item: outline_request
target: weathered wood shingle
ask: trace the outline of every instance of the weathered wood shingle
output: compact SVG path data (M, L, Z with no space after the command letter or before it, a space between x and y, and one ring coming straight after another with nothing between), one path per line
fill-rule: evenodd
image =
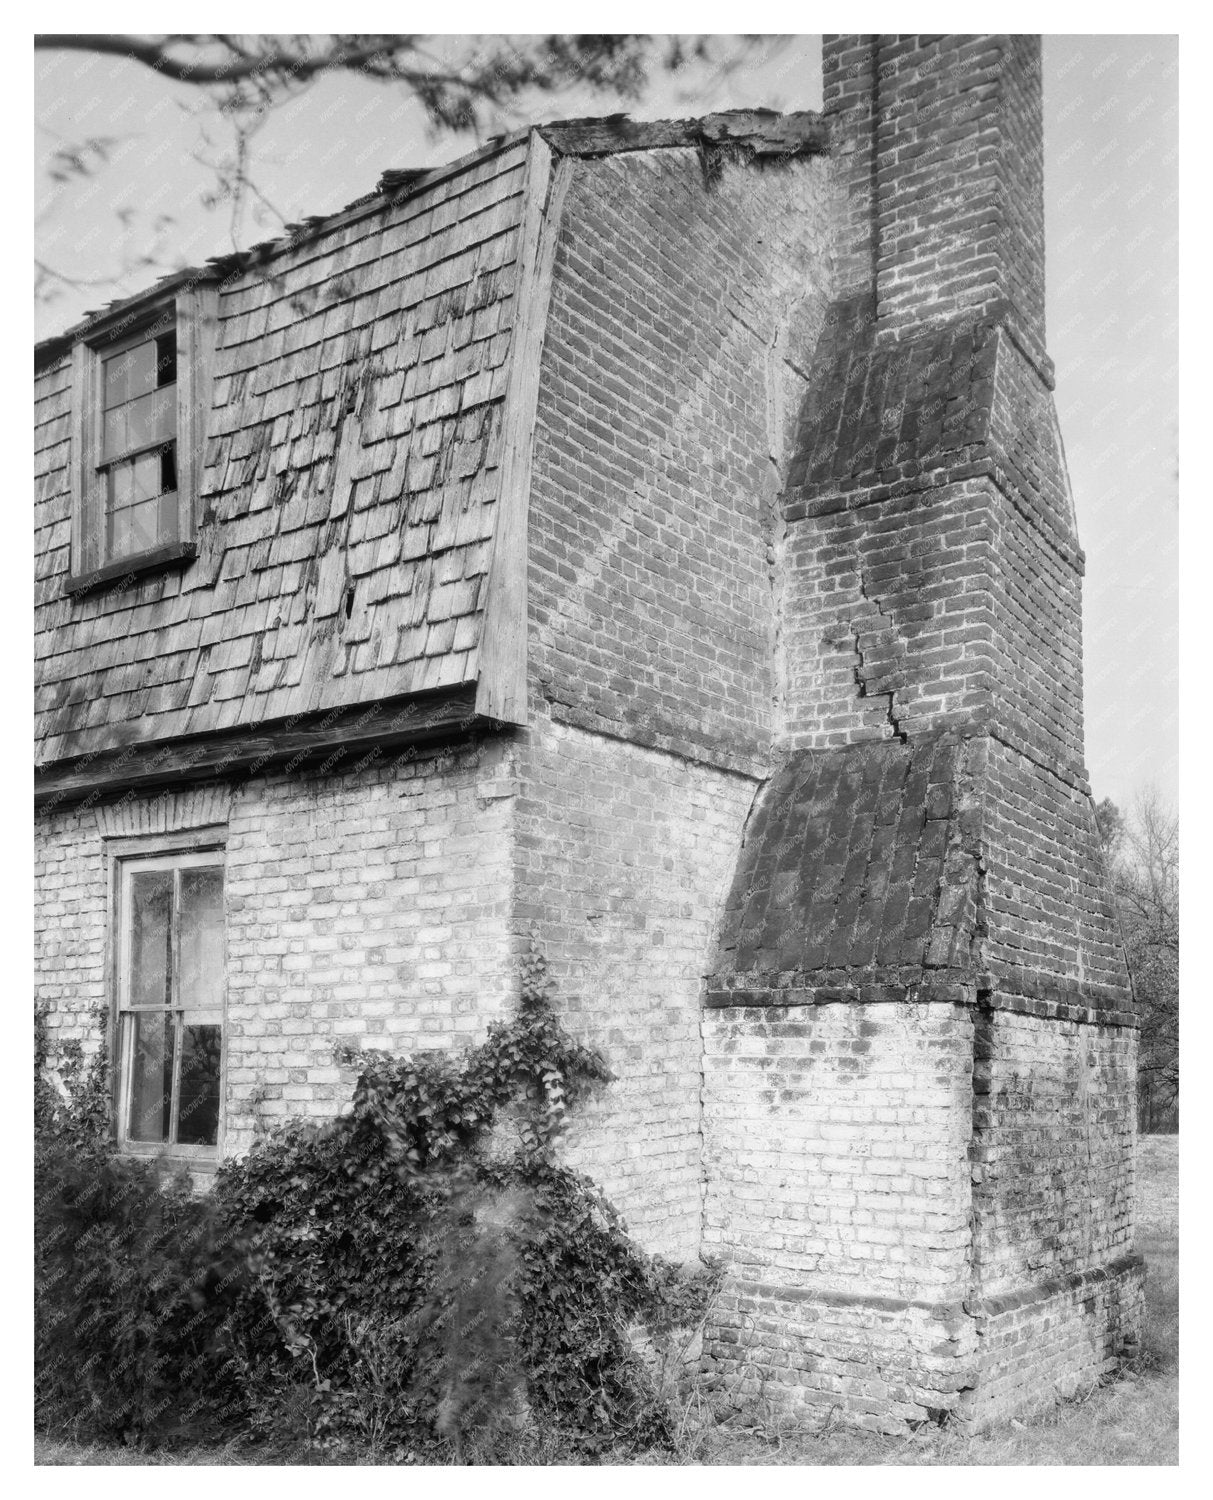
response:
M273 249L223 283L201 496L198 558L182 573L147 577L120 588L71 598L62 589L70 565L69 386L67 357L39 373L36 416L38 759L43 763L129 744L207 733L474 681L494 520L527 144L524 139L485 153L405 197Z

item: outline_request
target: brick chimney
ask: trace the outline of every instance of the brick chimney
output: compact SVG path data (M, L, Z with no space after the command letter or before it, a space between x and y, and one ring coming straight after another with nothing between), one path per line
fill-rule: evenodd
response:
M841 166L849 212L838 255L840 295L866 290L873 297L878 338L895 340L961 314L1004 317L1035 361L1045 367L1043 165L1040 37L1029 35L956 36L850 35L824 38L824 102L835 128L835 154Z
M1080 582L1083 566L1052 398L1052 370L1044 346L1043 157L1039 37L827 36L824 49L825 100L841 206L836 238L835 300L814 358L815 385L805 402L786 492L788 725L792 746L825 746L953 728L993 732L1082 783Z
M1142 1265L1130 1252L1135 1043L1128 985L1083 768L1080 553L1045 355L1040 51L1037 37L826 37L825 98L838 207L833 302L813 354L777 539L785 715L776 770L755 799L705 982L704 1227L732 1253L729 1289L705 1348L726 1374L747 1362L828 1410L852 1391L884 1396L896 1368L898 1416L983 1422L1038 1400L1053 1380L1097 1379L1136 1344Z

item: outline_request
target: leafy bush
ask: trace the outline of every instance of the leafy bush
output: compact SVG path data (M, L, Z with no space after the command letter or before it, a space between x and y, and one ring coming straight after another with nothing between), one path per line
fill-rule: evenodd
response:
M340 1120L319 1128L296 1122L257 1142L245 1160L221 1168L215 1190L216 1204L226 1221L248 1229L250 1276L230 1320L233 1348L250 1402L252 1426L261 1436L309 1443L335 1430L351 1433L350 1397L367 1379L364 1333L379 1327L379 1364L391 1364L396 1409L379 1436L401 1438L413 1429L414 1412L401 1389L400 1371L413 1369L421 1343L415 1320L400 1315L418 1306L428 1282L427 1249L419 1232L431 1210L424 1187L394 1170L381 1140L355 1122ZM392 1325L392 1348L381 1348L385 1317Z
M246 1158L221 1169L216 1194L228 1221L253 1228L253 1273L234 1321L235 1342L261 1430L282 1437L283 1411L296 1413L296 1437L424 1448L435 1433L462 1455L469 1440L484 1457L530 1418L560 1425L570 1446L591 1454L619 1441L648 1443L666 1436L667 1426L651 1378L630 1342L628 1326L638 1320L659 1332L701 1305L709 1286L643 1254L594 1183L556 1162L553 1149L571 1107L611 1076L602 1059L565 1034L550 1006L550 984L541 954L531 951L516 1018L492 1025L483 1044L468 1051L393 1058L374 1052L346 1054L361 1069L350 1114L319 1127L293 1123L256 1143Z
M112 1149L105 1136L106 1102L103 1050L88 1067L77 1048L70 1048L50 1067L44 1015L39 1014L35 1032L35 1409L42 1426L68 1427L81 1435L157 1441L212 1432L237 1418L242 1409L226 1350L224 1319L243 1266L239 1248L206 1200L195 1196L187 1175L167 1176L155 1162L123 1158Z
M34 1009L34 1119L36 1148L52 1143L83 1155L105 1150L108 1136L109 1100L105 1042L108 1014L104 1006L96 1007L92 1019L102 1039L91 1060L86 1061L80 1042L72 1038L62 1044L56 1057L52 1057L48 1021L49 1006L44 1003Z
M554 1149L571 1108L611 1076L602 1058L567 1035L551 1008L546 965L532 949L515 1018L491 1026L483 1043L464 1052L393 1058L372 1051L345 1055L360 1071L349 1113L320 1126L295 1121L257 1139L245 1158L221 1166L210 1199L194 1197L186 1177L170 1178L153 1165L119 1156L104 1142L104 1064L90 1074L77 1054L67 1064L71 1087L52 1084L43 1028L35 1051L39 1084L38 1329L40 1412L96 1434L160 1440L237 1419L259 1439L383 1455L501 1459L559 1431L566 1453L592 1456L621 1442L644 1446L669 1439L669 1419L656 1380L632 1343L631 1328L642 1324L658 1342L699 1317L713 1282L643 1253L594 1182L558 1163Z

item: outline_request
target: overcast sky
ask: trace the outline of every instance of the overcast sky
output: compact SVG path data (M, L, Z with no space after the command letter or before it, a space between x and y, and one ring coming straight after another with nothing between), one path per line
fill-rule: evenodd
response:
M1044 46L1049 348L1058 370L1056 392L1087 564L1085 613L1087 759L1095 794L1124 802L1148 782L1174 801L1177 781L1177 43L1172 36L1051 36ZM281 222L265 204L252 204L234 226L230 201L207 207L217 184L212 163L230 151L231 136L189 86L169 84L132 62L41 52L36 55L37 256L55 273L83 282L127 270L117 284L92 287L43 282L56 294L36 307L37 338L55 333L115 296L132 294L164 271L228 250L280 233ZM360 80L328 77L267 117L254 142L254 178L265 198L288 221L332 211L373 188L382 170L447 161L475 144L466 137L433 138L409 97ZM729 72L707 64L657 76L641 104L623 104L576 89L531 101L499 126L625 108L638 117L682 116L753 105L789 109L821 107L819 36L757 42ZM104 162L91 155L88 174L52 182L57 152L89 138L106 138ZM150 249L159 267L136 264Z

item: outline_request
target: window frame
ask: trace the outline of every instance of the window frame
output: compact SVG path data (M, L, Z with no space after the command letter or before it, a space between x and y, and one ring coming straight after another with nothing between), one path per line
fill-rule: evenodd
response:
M215 1169L223 1157L227 1108L227 1075L229 1050L226 897L227 885L226 828L210 828L177 834L107 840L108 865L109 915L107 926L109 1010L108 1052L111 1082L111 1135L121 1152L135 1156L164 1158L188 1165L193 1170ZM128 1134L130 1062L123 1045L123 1015L163 1009L174 1015L186 1007L125 1007L124 1002L129 975L125 968L129 938L127 905L130 873L140 869L217 867L223 869L225 918L223 925L223 979L220 1018L221 1033L219 1111L215 1145L132 1140ZM179 1077L180 1058L174 1067L174 1078Z
M78 594L106 582L187 564L196 555L200 485L207 414L209 410L218 298L218 286L196 281L138 307L95 323L72 349L71 560L65 591ZM176 398L177 539L109 562L104 558L105 476L101 468L103 445L103 360L170 321L175 326L177 351Z

